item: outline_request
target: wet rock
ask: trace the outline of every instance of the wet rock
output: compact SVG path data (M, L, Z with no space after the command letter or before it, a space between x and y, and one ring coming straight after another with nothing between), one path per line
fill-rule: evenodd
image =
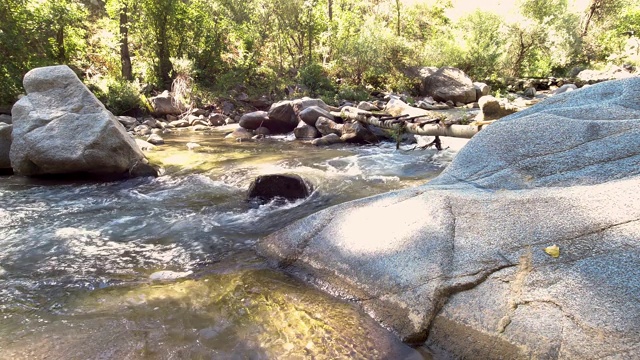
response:
M152 273L149 277L150 280L155 281L171 281L187 277L188 276L193 273L191 271L181 272L171 271L165 270L163 271L159 271Z
M209 126L207 125L201 124L197 124L191 128L193 129L191 130L196 131L206 131L210 130Z
M0 123L0 173L7 169L11 169L10 151L12 140L11 134L12 134L13 125L5 123Z
M315 125L319 117L322 116L331 120L335 122L335 117L331 115L329 111L317 106L310 106L299 113L299 118L307 124L311 126Z
M319 146L323 146L335 144L343 142L340 137L340 136L334 133L330 133L330 134L325 135L320 138L315 139L312 141L312 145Z
M262 137L270 135L271 133L269 129L263 126L264 127L258 127L258 128L254 130L254 134L262 136Z
M302 199L308 197L310 193L310 188L304 180L300 176L291 174L278 174L276 175L264 175L260 176L253 181L249 188L248 194L248 198L258 200L262 202L267 202L275 198L282 198L288 200L293 200Z
M118 121L82 83L71 69L65 65L33 69L25 75L23 83L27 94L13 106L13 141L10 152L12 168L16 174L30 176L55 174L84 173L98 176L123 177L149 173L154 169L149 167L146 159L134 141Z
M137 124L137 119L133 117L127 116L117 116L118 121L128 130L134 129Z
M154 145L161 145L165 143L164 139L159 135L155 134L151 134L147 139L146 141Z
M426 96L432 96L434 100L445 102L451 101L454 106L456 102L464 103L468 103L476 101L476 89L472 81L464 72L459 69L450 67L444 67L434 71L432 68L425 68L430 70L424 72L425 75L422 79L420 91L421 95Z
M313 126L308 125L304 121L300 121L298 125L294 130L294 134L297 139L313 139L319 137L320 135L319 131Z
M351 123L345 123L342 128L341 140L345 142L351 143L372 144L378 142L378 138L366 127L359 122L353 122Z
M139 148L139 149L143 151L148 151L153 150L157 147L152 144L146 141L139 139L136 138L135 140L136 144Z
M214 113L209 116L208 121L209 125L212 126L220 126L225 125L225 121L227 118L224 114Z
M237 139L244 140L242 139L247 140L252 138L253 134L251 131L241 127L236 129L231 133L229 134L224 138L239 140Z
M250 130L254 130L261 126L265 123L269 121L268 113L264 111L257 111L255 112L247 113L242 116L239 121L239 125L243 128Z
M181 114L184 107L179 101L175 100L171 94L167 91L165 91L157 96L153 97L149 99L151 106L153 110L152 112L154 116L179 115Z
M274 133L284 133L292 131L297 126L298 120L291 101L281 101L272 105L268 113L269 121L263 125L268 128Z
M339 124L332 120L328 118L322 116L318 118L318 119L315 125L316 128L319 132L323 136L331 134L335 134L341 136L342 134L343 124Z
M353 299L407 341L421 342L426 339L428 346L453 352L456 357L493 358L497 353L508 358L581 358L633 357L640 342L640 239L640 176L638 172L640 140L640 78L605 82L583 89L551 97L532 107L499 120L474 136L441 175L421 187L393 192L331 207L301 220L261 240L259 250L290 271L337 294ZM560 256L552 257L544 249L556 245Z
M166 115L165 117L168 122L170 122L178 120L178 117L173 115Z
M180 119L178 120L172 121L168 124L175 128L179 128L186 127L190 126L189 121L186 119Z
M225 124L228 125L236 123L235 119L233 119L229 117L228 116L225 120Z

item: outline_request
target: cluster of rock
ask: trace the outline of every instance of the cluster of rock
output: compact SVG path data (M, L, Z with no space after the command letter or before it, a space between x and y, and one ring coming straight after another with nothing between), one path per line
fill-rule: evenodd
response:
M342 142L355 143L375 143L379 141L374 129L356 122L346 122L339 117L332 115L331 111L339 111L339 109L328 105L320 99L303 98L301 99L280 101L272 105L268 111L258 111L249 113L242 116L239 123L240 128L234 131L229 137L244 140L273 134L294 133L297 139L310 140L316 145L325 145ZM358 108L365 109L374 109L379 110L373 103L361 102Z
M264 255L276 260L278 266L333 293L349 298L407 341L423 343L454 354L446 358L519 359L554 359L637 358L640 339L640 196L638 192L640 156L640 77L597 84L588 88L557 95L527 109L501 119L474 136L439 177L422 186L340 204L311 215L263 239L258 246Z
M134 140L120 123L82 83L71 69L66 66L54 66L34 69L25 75L23 83L26 93L13 107L11 117L3 116L0 126L0 168L13 171L16 175L35 176L71 174L79 174L103 177L119 177L154 176L158 173L148 162Z

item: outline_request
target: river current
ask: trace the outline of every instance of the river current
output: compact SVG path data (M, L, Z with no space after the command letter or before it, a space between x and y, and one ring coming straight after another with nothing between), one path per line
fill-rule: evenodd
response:
M444 151L412 149L413 144L397 151L392 143L363 146L342 145L320 148L282 136L256 143L225 140L223 129L202 134L188 130L165 136L166 144L146 153L152 162L162 164L162 175L157 178L143 178L114 182L27 179L16 176L0 176L0 359L128 359L149 358L156 359L391 358L422 358L428 355L404 345L355 306L332 297L273 269L253 250L258 239L305 216L332 205L393 190L419 185L438 175L450 162L461 144L457 142ZM246 190L255 176L273 173L296 173L314 186L310 198L289 203L275 202L259 205L246 201Z

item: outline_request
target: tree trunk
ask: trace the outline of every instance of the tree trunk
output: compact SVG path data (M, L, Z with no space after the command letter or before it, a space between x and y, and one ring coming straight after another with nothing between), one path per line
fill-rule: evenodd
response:
M396 0L396 4L397 20L397 35L398 37L401 36L401 24L400 20L401 10L401 5L400 0Z
M65 39L64 30L64 26L62 25L61 24L56 33L56 40L57 52L56 57L59 64L65 64L66 62L66 54L64 41Z
M333 0L328 0L328 5L327 3L328 11L328 18L330 22L333 20Z
M121 68L122 76L125 80L129 81L133 80L131 59L130 56L128 40L128 29L129 25L128 16L128 7L126 3L124 3L120 11L120 30L121 40L120 48L121 62Z
M444 136L460 138L471 138L485 126L492 122L479 122L475 124L465 125L454 124L450 125L417 123L412 123L404 121L400 121L397 119L383 120L369 112L364 111L354 108L346 108L339 112L332 112L332 115L351 120L371 125L385 129L394 130L402 130L410 134L429 136ZM430 116L425 113L425 117ZM440 120L438 119L429 119L432 120Z
M167 30L167 17L165 13L163 20L159 22L158 42L157 47L157 54L159 63L158 66L158 74L165 88L166 89L170 89L172 80L171 79L170 74L172 67L170 59L168 39Z

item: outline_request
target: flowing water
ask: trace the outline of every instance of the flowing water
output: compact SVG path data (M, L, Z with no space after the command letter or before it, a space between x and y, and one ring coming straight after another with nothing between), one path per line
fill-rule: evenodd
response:
M167 144L147 153L152 162L162 164L163 176L115 182L79 182L25 179L15 176L0 177L0 359L136 359L140 358L163 359L206 358L210 359L335 358L420 358L424 355L405 345L350 303L336 299L274 270L253 250L258 239L300 218L334 204L420 184L437 175L452 160L455 150L396 151L394 144L319 148L283 137L257 143L240 143L223 139L224 131L197 133L188 130L165 137ZM246 201L245 193L255 176L272 173L296 173L314 186L310 198L294 202L257 205ZM200 144L189 149L187 143Z

